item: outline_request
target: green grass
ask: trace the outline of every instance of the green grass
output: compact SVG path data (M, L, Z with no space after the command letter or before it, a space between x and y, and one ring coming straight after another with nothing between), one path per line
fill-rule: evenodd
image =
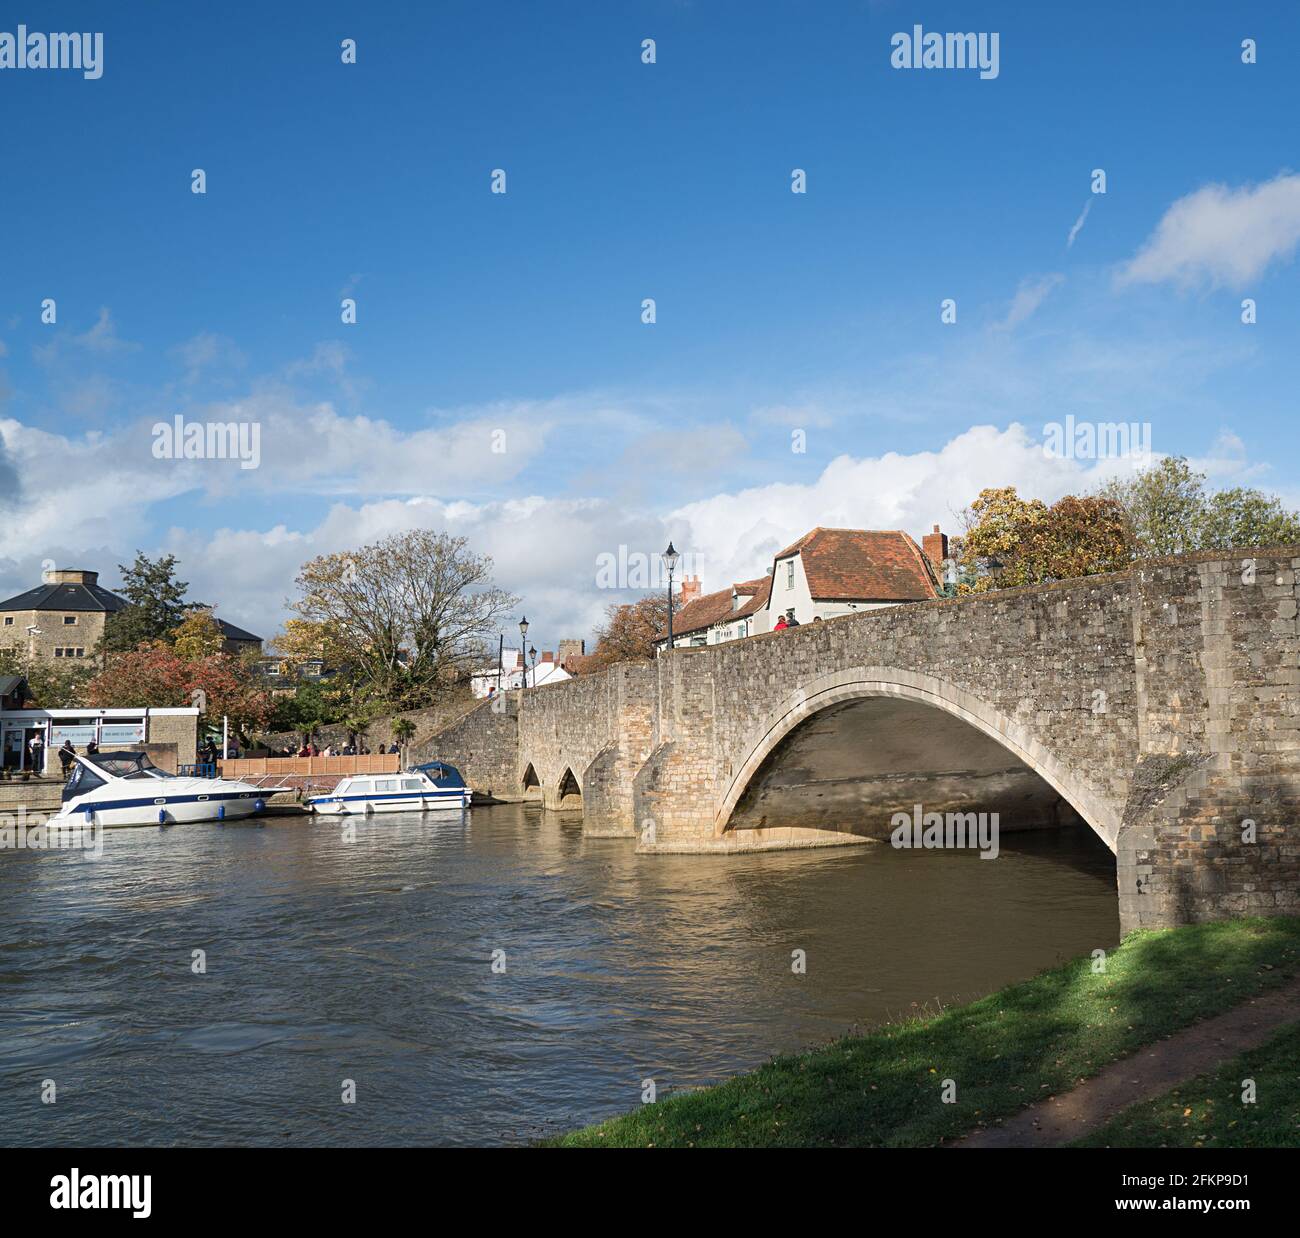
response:
M1071 1146L1108 1147L1200 1147L1219 1148L1300 1147L1300 1024L1296 1024L1258 1048L1235 1057L1210 1074L1203 1075L1155 1099L1132 1106L1108 1124ZM1257 1090L1255 1103L1242 1103L1243 1083L1253 1078Z
M1136 1049L1276 985L1300 968L1300 919L1276 917L1134 933L1109 955L1104 974L1093 974L1090 958L1076 960L975 1002L932 1017L886 1026L803 1053L778 1057L758 1069L708 1089L676 1094L628 1114L546 1142L559 1146L931 1146L960 1135L1069 1087ZM955 1080L957 1103L941 1103L942 1081Z

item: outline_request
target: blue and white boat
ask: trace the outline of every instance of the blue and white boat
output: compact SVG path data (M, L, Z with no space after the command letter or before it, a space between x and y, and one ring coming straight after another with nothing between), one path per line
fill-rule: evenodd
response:
M458 770L445 762L433 761L397 773L352 775L341 780L330 794L310 797L307 802L312 811L324 814L363 814L385 812L419 812L437 809L461 810L470 806L472 794Z
M176 775L155 767L145 752L117 751L88 755L76 754L74 766L63 790L61 811L50 818L50 824L72 824L117 827L237 819L263 812L268 797L289 788L261 788L239 781Z

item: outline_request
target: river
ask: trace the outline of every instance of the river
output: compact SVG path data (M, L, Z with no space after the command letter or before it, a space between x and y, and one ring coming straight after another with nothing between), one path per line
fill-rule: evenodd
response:
M443 815L358 819L350 842L338 822L301 818L109 832L101 859L70 852L0 852L0 1141L7 1145L328 1145L511 1144L570 1128L637 1106L648 1078L664 1093L716 1080L863 1025L980 995L1119 938L1113 858L1085 828L1003 836L1000 857L870 846L724 857L634 855L631 840L584 839L579 817L513 805L476 809L465 819ZM792 951L804 951L806 974L792 971ZM350 1079L356 1103L342 1103Z

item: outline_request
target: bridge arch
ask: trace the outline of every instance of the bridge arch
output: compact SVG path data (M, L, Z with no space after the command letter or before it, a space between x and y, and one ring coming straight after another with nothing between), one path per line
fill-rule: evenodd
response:
M583 799L581 787L571 767L566 767L559 781L557 789L557 803L560 808L581 808Z
M541 782L532 762L527 762L521 776L521 783L524 800L540 800L543 795Z
M761 724L757 738L735 769L715 815L715 833L719 838L728 831L734 814L752 780L779 745L801 725L830 707L869 698L893 698L925 704L953 716L995 741L1048 784L1075 809L1113 853L1116 849L1120 823L1118 811L1072 773L1070 769L1021 725L986 702L933 675L887 667L862 666L821 676L788 694Z

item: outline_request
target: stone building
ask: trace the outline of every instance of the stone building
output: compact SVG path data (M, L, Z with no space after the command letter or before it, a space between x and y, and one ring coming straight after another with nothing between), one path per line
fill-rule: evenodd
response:
M103 635L106 617L128 605L124 599L99 586L97 572L79 569L45 570L42 585L0 603L0 649L13 648L26 657L37 659L83 658L92 656Z
M92 658L104 633L107 616L128 607L126 599L98 585L98 572L81 569L57 569L44 571L42 585L0 603L0 650L11 648L32 659ZM250 651L260 654L263 639L225 620L215 618L223 637L222 652L239 655Z

